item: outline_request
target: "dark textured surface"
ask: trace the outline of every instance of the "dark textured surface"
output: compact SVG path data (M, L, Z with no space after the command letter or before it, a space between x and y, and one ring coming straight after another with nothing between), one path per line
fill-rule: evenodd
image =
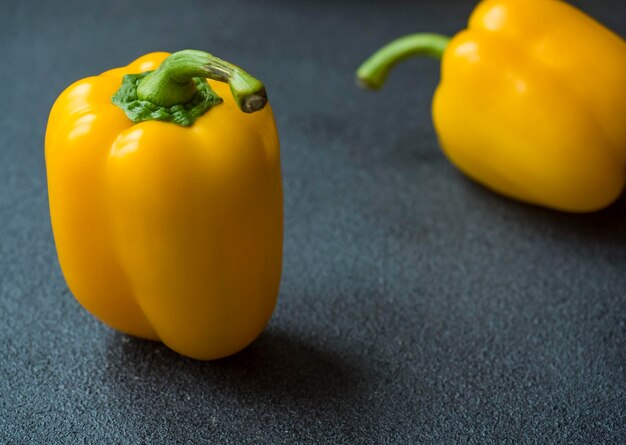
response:
M626 443L626 199L596 215L573 216L527 206L495 196L465 179L448 164L438 149L429 114L430 99L439 74L436 61L413 61L399 68L382 94L368 94L353 87L353 70L370 51L394 37L421 29L451 33L463 27L473 1L342 1L120 2L2 2L0 6L0 103L4 104L0 127L0 443L538 443L617 444ZM280 300L268 330L250 348L231 358L210 364L182 358L159 345L115 334L88 315L68 293L56 260L47 207L43 144L47 114L56 96L72 81L123 64L148 51L204 48L243 66L266 83L281 133L285 195L285 258ZM624 2L580 0L576 3L624 35L626 31Z

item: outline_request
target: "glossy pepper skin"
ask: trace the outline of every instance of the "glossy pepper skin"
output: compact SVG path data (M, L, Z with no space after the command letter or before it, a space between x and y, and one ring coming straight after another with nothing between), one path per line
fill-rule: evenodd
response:
M135 123L110 101L126 74L156 70L169 54L152 52L127 65L74 83L59 96L50 113L45 144L51 221L61 269L72 293L87 310L112 328L136 336L160 341L183 355L202 360L221 358L239 351L254 340L268 323L276 303L281 271L282 249L282 195L278 135L270 106L249 114L240 111L225 83L208 81L223 101L198 118L190 127L154 120Z
M433 119L441 147L451 162L471 178L502 194L519 200L569 212L589 212L608 206L620 195L625 185L626 165L626 42L584 13L562 1L552 0L485 0L479 4L471 16L468 28L451 39L447 45L437 42L442 49L441 81L436 91L432 107ZM414 46L412 52L387 63L386 69L405 56L429 52ZM385 72L378 72L372 86L382 83ZM363 74L365 84L373 71L370 66Z

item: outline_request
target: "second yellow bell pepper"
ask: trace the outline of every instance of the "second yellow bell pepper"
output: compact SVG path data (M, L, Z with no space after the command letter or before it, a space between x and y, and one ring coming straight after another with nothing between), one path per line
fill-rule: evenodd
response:
M200 51L186 50L174 54L156 53L145 55L129 65L75 82L62 93L51 110L46 135L46 161L51 219L60 264L70 290L86 309L110 326L128 334L161 341L179 353L198 359L215 359L235 353L253 341L267 324L275 307L281 272L282 246L282 195L278 136L263 84L237 67Z
M393 64L413 55L428 55L442 58L441 81L434 98L432 112L441 147L451 162L470 177L490 188L512 198L564 211L585 212L601 209L614 201L623 190L626 177L626 42L590 17L564 2L556 0L486 0L480 3L470 18L468 28L451 39L437 34L417 34L398 39L377 52L360 67L356 77L365 87L380 88Z

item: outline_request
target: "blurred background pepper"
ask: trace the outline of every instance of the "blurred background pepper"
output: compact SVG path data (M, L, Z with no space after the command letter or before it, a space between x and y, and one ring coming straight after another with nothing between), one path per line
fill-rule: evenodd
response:
M432 103L432 114L441 147L450 161L471 178L504 195L527 202L565 211L578 212L596 211L612 203L624 189L626 152L626 42L594 19L564 2L552 0L488 0L479 4L470 17L468 28L451 39L437 34L414 34L393 41L370 57L357 71L359 85L374 89L382 87L389 70L397 63L416 54L442 58L441 81Z

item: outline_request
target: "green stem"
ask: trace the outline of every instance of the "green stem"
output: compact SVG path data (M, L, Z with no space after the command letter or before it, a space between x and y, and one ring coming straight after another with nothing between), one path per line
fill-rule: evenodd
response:
M437 58L441 58L449 42L450 38L439 34L419 33L402 37L395 40L386 45L377 51L372 55L358 68L356 76L357 83L363 88L374 89L380 89L383 85L390 71L396 64L410 57L417 56L428 56Z
M137 95L140 100L151 102L162 107L168 107L185 104L193 98L197 90L194 78L208 78L229 84L232 95L241 110L247 113L255 112L263 108L267 102L267 95L263 84L240 68L203 51L193 50L184 50L172 54L162 62L159 68L142 79L137 88Z

